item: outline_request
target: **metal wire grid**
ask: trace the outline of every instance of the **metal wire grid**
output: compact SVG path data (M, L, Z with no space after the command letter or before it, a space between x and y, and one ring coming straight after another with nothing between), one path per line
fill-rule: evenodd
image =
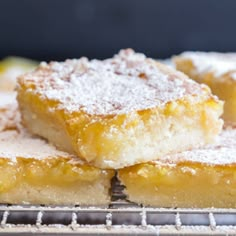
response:
M1 219L0 226L0 235L29 235L33 234L40 235L50 235L54 234L67 235L77 234L86 235L95 235L99 234L110 235L192 235L236 235L236 209L176 209L154 208L146 208L128 202L125 196L122 192L122 188L116 180L113 184L112 201L109 207L82 207L78 206L64 207L32 206L0 205L0 215Z

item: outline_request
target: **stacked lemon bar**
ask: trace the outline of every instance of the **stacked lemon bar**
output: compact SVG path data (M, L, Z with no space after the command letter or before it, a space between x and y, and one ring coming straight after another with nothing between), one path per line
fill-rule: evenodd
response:
M15 119L15 124L9 118L10 124L6 122L2 123L2 129L0 133L0 203L17 203L46 204L82 204L86 205L107 204L110 198L109 196L110 180L113 175L113 171L109 170L102 170L88 165L73 155L58 150L53 146L49 144L44 140L31 134L26 130ZM18 116L19 111L15 110L11 117ZM16 104L9 104L8 102L7 106L16 108ZM9 110L7 114L11 114L14 110ZM2 94L0 94L0 99L3 99ZM4 117L5 114L0 115Z
M112 58L104 60L89 60L85 58L70 60L62 62L41 63L37 69L18 78L17 93L17 99L22 122L17 130L11 130L6 132L15 132L18 138L14 138L10 135L3 135L1 149L4 154L2 158L13 163L17 163L16 176L10 188L3 191L2 198L4 202L24 202L49 204L100 204L109 202L109 193L110 181L116 170L121 181L126 187L126 192L130 200L139 203L156 206L222 206L211 196L216 192L208 190L216 187L224 180L223 175L227 176L227 188L223 186L217 193L221 191L229 192L233 199L233 168L223 169L224 161L227 154L231 161L227 160L225 164L231 167L233 160L229 154L234 150L233 144L226 148L222 147L215 158L203 155L209 151L200 151L224 145L218 136L221 131L223 123L220 118L223 108L223 102L213 95L206 85L199 84L182 73L168 67L130 49L121 51ZM20 190L16 188L16 184L22 183L22 189L27 189L27 194L18 194L20 198L12 200ZM16 149L27 138L31 140L37 140L35 146L26 142L25 146ZM8 150L3 140L12 144L14 153L6 154ZM202 193L207 194L209 198L199 198ZM198 195L192 201L188 201L192 195ZM230 136L234 132L229 131L226 136ZM215 172L217 164L219 164L219 171Z
M165 156L165 160L151 162L137 165L125 168L119 171L119 177L121 181L126 187L126 191L131 201L137 202L146 205L162 207L210 207L235 208L236 204L235 200L236 194L235 186L236 182L236 129L229 128L221 133L214 144L208 145L202 148L195 149Z
M186 151L164 156L162 160L141 164L125 168L119 171L119 177L121 181L126 187L126 191L130 200L147 205L163 207L236 207L235 196L236 198L236 192L234 187L236 183L235 173L236 169L236 130L234 127L236 123L236 76L236 54L232 53L215 53L193 52L186 52L173 58L176 69L183 72L191 78L199 83L207 84L216 95L225 102L224 111L222 116L225 122L225 128L212 144L199 148L195 148ZM211 126L211 122L207 125Z

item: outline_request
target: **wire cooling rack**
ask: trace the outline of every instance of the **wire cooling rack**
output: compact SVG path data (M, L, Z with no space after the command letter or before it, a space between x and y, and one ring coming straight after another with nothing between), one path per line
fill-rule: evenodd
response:
M68 207L56 206L28 206L6 205L0 205L0 235L53 235L57 234L62 235L141 235L232 235L236 235L236 209L182 209L160 208L147 208L131 203L126 200L126 196L122 192L123 187L116 181L113 181L112 196L112 201L109 207L92 207L72 206Z

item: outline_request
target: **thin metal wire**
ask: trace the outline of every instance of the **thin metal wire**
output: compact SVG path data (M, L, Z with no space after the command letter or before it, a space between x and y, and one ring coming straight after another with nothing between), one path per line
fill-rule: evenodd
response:
M210 227L213 231L214 230L216 229L216 221L213 213L211 212L210 211L209 216Z
M178 211L175 216L175 225L177 230L180 230L182 225L181 218L180 219L180 214Z
M39 211L37 215L36 221L36 225L38 228L41 227L42 223L43 212L41 211Z
M6 227L7 220L9 215L9 211L7 210L5 210L3 214L3 216L1 222L1 227L4 227L2 228Z
M78 227L78 225L77 221L78 217L77 214L74 212L72 212L71 219L71 225L70 225L73 231L74 230Z
M110 212L109 211L106 215L106 226L109 230L111 228L112 224L112 213Z
M143 208L141 214L140 212L141 218L141 224L144 229L147 225L147 217L145 208Z

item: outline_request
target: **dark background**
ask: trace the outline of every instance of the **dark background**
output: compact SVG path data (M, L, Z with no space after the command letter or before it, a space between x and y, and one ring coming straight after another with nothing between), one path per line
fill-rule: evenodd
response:
M107 0L0 0L0 58L10 55L24 56L40 60L60 60L83 56L91 58L102 58L109 57L115 53L121 48L131 47L152 57L163 58L179 53L185 50L228 51L236 51L236 0L230 0Z

